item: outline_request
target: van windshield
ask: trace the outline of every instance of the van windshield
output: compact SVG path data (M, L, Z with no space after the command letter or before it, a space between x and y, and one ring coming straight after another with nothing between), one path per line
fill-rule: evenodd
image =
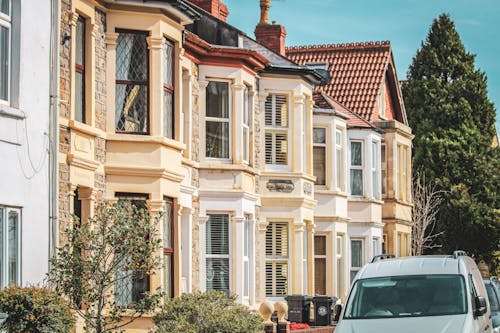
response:
M369 319L399 317L417 317L462 314L467 312L467 303L465 284L463 277L459 275L419 275L415 276L398 276L357 280L347 302L344 319Z

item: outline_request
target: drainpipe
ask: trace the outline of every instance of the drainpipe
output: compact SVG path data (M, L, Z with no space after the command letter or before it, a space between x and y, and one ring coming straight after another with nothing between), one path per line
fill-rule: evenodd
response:
M58 121L59 109L59 46L60 24L60 0L50 0L51 6L50 65L50 83L49 130L50 134L49 165L49 258L55 258L58 242L58 161L57 157L58 153L59 131ZM50 270L50 261L49 263L49 272Z

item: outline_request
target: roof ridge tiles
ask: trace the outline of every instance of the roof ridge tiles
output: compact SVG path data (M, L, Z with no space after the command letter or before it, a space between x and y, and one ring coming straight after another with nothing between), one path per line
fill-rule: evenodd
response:
M324 44L302 45L292 46L286 47L286 52L290 52L317 51L342 50L343 49L347 50L358 49L366 49L386 47L390 47L390 41L386 40L387 41L377 41L355 42L346 43L328 44Z

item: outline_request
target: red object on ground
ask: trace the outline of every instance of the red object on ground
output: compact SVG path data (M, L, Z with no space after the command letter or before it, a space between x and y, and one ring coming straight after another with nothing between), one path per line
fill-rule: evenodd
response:
M309 327L311 326L305 323L301 323L291 322L290 325L290 330L299 330L311 328Z

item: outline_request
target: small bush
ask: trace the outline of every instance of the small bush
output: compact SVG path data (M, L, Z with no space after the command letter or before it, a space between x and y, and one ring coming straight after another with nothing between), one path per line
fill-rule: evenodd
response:
M159 314L154 317L154 321L157 327L155 333L232 333L237 332L254 333L261 332L264 328L262 319L258 315L251 313L247 307L236 303L236 297L220 291L211 291L204 293L185 294L180 297L170 300L163 306Z
M27 288L15 287L11 287L0 290L0 312L9 314L9 316L5 323L0 326L0 330L3 329L8 332L25 333L23 332L36 333L65 333L70 332L75 320L65 301L55 292L47 288L43 288L31 287Z

